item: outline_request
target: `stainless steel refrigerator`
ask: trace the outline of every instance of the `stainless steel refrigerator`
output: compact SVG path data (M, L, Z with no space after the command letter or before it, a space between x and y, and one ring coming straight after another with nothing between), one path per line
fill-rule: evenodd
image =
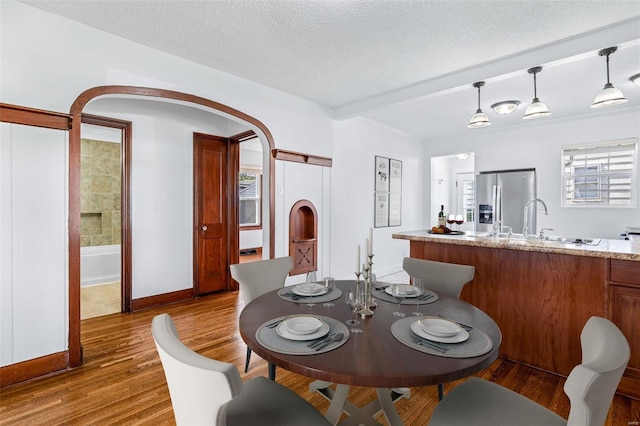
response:
M520 169L518 170L509 170L480 172L476 177L476 232L493 232L493 225L496 218L504 226L512 227L514 233L521 233L524 225L524 208L527 202L536 198L536 180L535 169ZM528 208L527 217L529 234L536 233L536 204L534 201Z

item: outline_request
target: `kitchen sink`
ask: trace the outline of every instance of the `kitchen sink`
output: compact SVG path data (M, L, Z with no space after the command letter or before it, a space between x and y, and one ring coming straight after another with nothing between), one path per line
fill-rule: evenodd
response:
M545 241L562 243L563 244L587 245L595 246L600 243L600 239L584 238L571 237L555 236L548 236L550 237L545 237Z
M545 237L541 240L538 236L530 235L525 238L522 234L515 234L499 233L496 237L485 233L470 233L466 236L482 239L495 239L505 241L523 241L534 244L541 244L545 242L551 242L563 244L584 245L596 246L600 243L601 239L575 237L557 236L551 236Z

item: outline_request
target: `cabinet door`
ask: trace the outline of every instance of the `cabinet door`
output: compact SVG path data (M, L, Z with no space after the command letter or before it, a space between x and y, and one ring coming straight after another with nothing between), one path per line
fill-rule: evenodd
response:
M611 285L609 287L611 321L612 321L618 326L628 340L631 351L631 356L624 376L619 387L619 391L628 395L635 395L636 398L640 397L640 325L637 314L640 310L640 286L633 286Z
M315 262L316 256L315 252L316 250L316 242L315 241L310 241L292 242L290 245L290 254L293 258L294 262L293 270L289 274L294 275L314 271L317 269Z

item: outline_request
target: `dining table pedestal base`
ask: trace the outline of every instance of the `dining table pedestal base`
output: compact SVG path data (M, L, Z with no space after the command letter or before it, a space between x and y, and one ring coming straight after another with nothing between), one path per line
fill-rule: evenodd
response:
M403 423L395 409L394 403L401 398L410 398L410 390L405 388L399 389L376 388L377 399L373 401L363 408L359 407L347 400L348 394L350 389L350 385L337 384L335 389L332 388L333 383L319 380L316 380L309 385L309 390L317 392L331 402L330 406L325 416L330 423L334 425L340 424L344 426L353 425L382 425L373 417L382 411L389 425L394 426L402 426ZM341 422L338 421L344 411L349 417Z

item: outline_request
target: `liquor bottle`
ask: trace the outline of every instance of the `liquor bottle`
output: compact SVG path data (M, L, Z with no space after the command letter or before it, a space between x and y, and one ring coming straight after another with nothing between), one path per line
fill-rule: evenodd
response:
M438 215L438 226L441 226L446 227L446 215L444 211L444 205L441 205L441 209Z

